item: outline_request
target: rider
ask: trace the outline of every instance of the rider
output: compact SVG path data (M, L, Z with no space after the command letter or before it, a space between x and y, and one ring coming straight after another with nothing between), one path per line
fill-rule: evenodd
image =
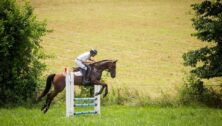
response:
M83 75L83 84L85 84L89 83L88 76L89 78L90 68L90 67L85 64L88 60L92 62L93 62L95 61L90 58L93 57L97 55L97 50L95 49L91 49L91 50L80 55L75 59L75 63L80 67ZM86 74L87 70L89 71L87 75Z

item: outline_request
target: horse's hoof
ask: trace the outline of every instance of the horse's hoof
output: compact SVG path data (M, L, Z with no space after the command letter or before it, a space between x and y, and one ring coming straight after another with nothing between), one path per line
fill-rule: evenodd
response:
M46 107L46 105L43 105L41 109L42 112Z
M45 115L48 110L49 109L47 109L46 108L43 112Z
M104 98L108 95L106 94L104 94L103 97Z
M42 107L41 110L42 111L46 108Z

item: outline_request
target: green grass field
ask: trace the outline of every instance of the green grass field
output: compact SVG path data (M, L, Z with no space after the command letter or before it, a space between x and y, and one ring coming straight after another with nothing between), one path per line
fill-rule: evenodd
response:
M99 53L95 60L110 59L118 59L117 70L117 77L113 79L108 78L106 81L111 88L122 87L132 88L138 90L144 94L154 98L160 96L161 92L162 91L169 94L177 94L175 88L182 86L183 71L186 70L183 66L182 54L190 50L204 46L204 44L199 42L190 35L194 32L191 22L193 15L190 5L198 1L199 0L138 0L95 0L91 1L87 0L62 0L64 1L56 0L52 1L46 0L32 0L32 3L35 8L35 12L40 19L46 19L48 23L49 29L53 29L54 31L43 38L42 46L44 47L46 53L56 57L46 60L46 62L48 69L46 73L62 72L65 66L71 68L74 64L74 58L83 52L87 51L93 47L98 49Z
M38 109L16 108L8 110L6 109L0 109L0 118L1 126L64 126L123 126L220 126L222 122L222 110L203 108L181 107L176 108L148 107L138 107L116 106L108 106L102 107L102 115L83 115L75 117L67 118L65 116L65 110L64 106L59 105L55 105L46 115L42 114Z

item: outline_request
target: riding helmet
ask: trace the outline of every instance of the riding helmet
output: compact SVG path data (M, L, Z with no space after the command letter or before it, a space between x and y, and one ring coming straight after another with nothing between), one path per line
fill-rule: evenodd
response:
M90 52L90 54L97 55L97 50L95 49L91 49Z

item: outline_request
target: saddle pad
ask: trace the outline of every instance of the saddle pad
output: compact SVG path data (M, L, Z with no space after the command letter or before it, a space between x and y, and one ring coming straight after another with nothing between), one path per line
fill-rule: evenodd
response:
M73 75L78 76L82 76L82 73L79 71L73 73L75 74Z

